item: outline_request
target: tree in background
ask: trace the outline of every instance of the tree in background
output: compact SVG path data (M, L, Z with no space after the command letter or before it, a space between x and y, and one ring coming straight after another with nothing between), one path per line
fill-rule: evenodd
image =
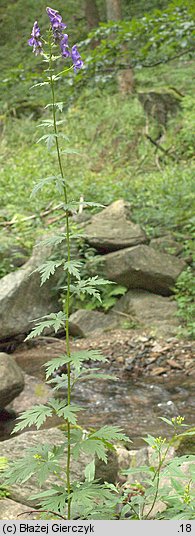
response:
M88 29L90 30L98 25L100 21L98 9L97 5L96 0L85 0L84 9L85 7L85 17L87 21Z
M106 0L107 18L109 20L114 20L112 21L120 20L122 17L121 4L121 0Z

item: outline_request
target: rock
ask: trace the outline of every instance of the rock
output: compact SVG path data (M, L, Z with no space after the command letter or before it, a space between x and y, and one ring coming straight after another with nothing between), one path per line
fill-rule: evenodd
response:
M0 262L2 263L6 262L5 263L10 269L14 267L19 267L26 263L29 257L28 250L19 245L14 242L9 241L9 239L7 243L0 241Z
M157 295L150 292L139 290L130 290L121 298L113 308L113 313L119 311L128 314L130 318L138 322L139 327L149 328L152 334L164 335L168 336L176 333L179 326L179 322L176 315L177 311L177 307L176 302L169 298Z
M2 409L6 406L16 397L20 394L24 387L24 378L21 370L13 358L5 353L0 353L0 409Z
M172 236L173 235L166 235L161 237L155 238L150 241L150 246L162 252L177 256L178 255L183 251L183 246L176 241Z
M62 431L56 428L52 428L48 430L43 430L26 432L13 438L0 443L0 457L6 454L6 458L11 461L14 461L22 457L28 448L34 448L38 445L44 445L48 444L53 445L63 445L65 437ZM35 475L29 479L29 480L22 484L15 484L9 487L10 499L14 500L28 506L36 507L39 501L31 499L31 496L41 491L36 479ZM92 461L91 455L81 453L78 461L72 460L72 465L71 476L72 480L84 480L84 471L86 464ZM57 483L58 479L54 475L50 475L44 483L42 487L42 490L50 489L51 485ZM62 467L66 467L66 452L64 455L62 462ZM3 477L0 474L0 485Z
M27 374L25 374L24 377L25 381L25 385L23 390L19 396L13 401L11 407L14 412L18 414L25 411L29 409L34 405L41 404L46 404L51 396L51 387L41 380L37 378Z
M107 464L102 460L96 458L96 462L95 479L96 479L101 483L107 482L115 484L118 480L120 466L119 468L119 459L117 450L115 451L108 451L108 459Z
M148 447L144 447L138 450L131 450L129 451L129 455L128 466L123 469L131 469L143 466L148 465ZM141 469L140 472L136 473L128 474L126 478L127 483L130 484L135 483L133 482L138 481L141 482L144 478L145 480L145 473L141 472Z
M34 247L32 255L28 262L21 268L14 272L7 275L0 280L0 334L1 340L10 338L21 333L25 334L33 328L33 320L48 314L59 310L58 299L58 295L57 290L54 294L53 289L59 278L59 271L53 276L42 286L40 292L40 274L34 270L50 257L52 251L50 247L43 245Z
M72 336L87 337L88 335L95 334L113 329L119 327L119 322L118 318L114 315L110 314L105 314L101 312L97 311L92 311L81 309L72 314L70 317L70 333Z
M131 221L130 204L121 199L121 200L116 201L102 211L91 218L90 222L84 225L84 231L83 236L85 241L100 252L109 252L118 250L139 244L147 242L147 238L145 233L139 225L134 223Z
M99 257L88 262L87 267L89 272L93 275L98 274L110 280L126 286L128 288L141 288L159 294L165 295L170 295L178 277L182 271L186 268L186 263L182 260L167 254L162 253L146 245L139 245L134 247L128 248Z
M37 511L37 516L35 513L29 514L29 508L18 502L16 502L8 498L4 498L0 500L0 520L17 520L18 515L19 516L18 520L22 520L22 519L26 520L29 519L34 520L39 519L40 515ZM22 513L23 515L20 514Z
M195 457L195 436L193 435L191 436L181 437L180 440L179 438L175 447L175 451L177 456L190 455L194 455Z

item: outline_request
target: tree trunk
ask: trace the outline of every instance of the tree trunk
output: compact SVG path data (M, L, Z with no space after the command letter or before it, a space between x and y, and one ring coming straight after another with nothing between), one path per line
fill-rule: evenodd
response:
M98 25L100 21L99 16L96 0L85 0L85 15L88 25L88 29L90 30Z
M107 20L111 20L116 21L121 19L122 18L121 7L121 0L106 0L107 16Z

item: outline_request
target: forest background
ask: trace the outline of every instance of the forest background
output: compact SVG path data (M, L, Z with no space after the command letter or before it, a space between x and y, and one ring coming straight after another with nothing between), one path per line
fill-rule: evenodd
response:
M183 255L191 265L182 277L178 298L184 319L188 325L188 332L192 336L193 264L194 213L194 183L193 179L194 163L193 129L194 121L193 70L194 17L195 9L191 0L168 2L164 0L129 1L125 0L66 0L56 0L53 8L59 10L67 24L73 43L77 42L84 61L84 68L76 77L72 73L64 77L58 88L58 98L63 104L64 123L62 129L67 138L64 158L72 190L72 198L83 196L87 200L108 204L121 197L131 203L133 219L144 227L149 237L156 237L170 233L183 245ZM24 247L29 255L37 237L48 228L53 229L61 225L61 209L57 195L50 184L37 198L29 196L38 180L50 174L56 162L51 148L35 142L39 136L37 125L41 117L47 118L48 111L45 107L46 88L30 89L32 85L41 82L43 65L41 58L35 58L27 44L34 20L38 19L40 27L44 30L47 24L46 5L43 0L19 0L6 2L2 0L0 8L0 57L2 78L0 89L1 108L0 123L1 178L0 183L0 273L1 277L16 268L13 258L7 253L9 243ZM159 95L169 94L178 102L177 114L169 111L164 126L154 112L156 105L148 112L140 95L152 93ZM63 61L59 58L59 66L63 68ZM149 121L146 131L146 117Z

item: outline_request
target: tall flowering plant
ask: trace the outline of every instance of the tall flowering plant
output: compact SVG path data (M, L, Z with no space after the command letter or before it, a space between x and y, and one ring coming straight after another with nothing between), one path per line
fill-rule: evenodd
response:
M52 244L66 242L66 253L63 259L56 261L47 261L37 269L41 276L41 286L52 275L59 266L63 267L66 274L66 284L65 289L66 295L64 307L62 311L48 315L39 321L27 339L40 335L46 327L52 327L56 332L64 325L66 340L66 347L63 355L46 363L46 379L50 384L55 383L53 396L46 405L36 405L21 415L14 431L20 431L33 424L38 430L49 416L56 415L65 420L64 444L58 447L50 445L39 445L34 448L27 449L22 459L10 464L5 474L7 484L26 482L34 474L41 486L51 472L55 477L55 485L30 498L38 499L42 511L67 519L78 517L83 519L94 518L109 518L113 516L116 502L111 489L107 485L102 485L95 480L95 461L96 457L107 463L109 449L114 449L114 442L129 440L117 426L104 426L95 432L87 432L77 425L77 418L80 408L72 402L72 393L75 386L78 381L95 378L113 379L113 377L101 373L97 367L91 369L87 366L89 361L96 362L106 362L105 357L98 352L93 350L71 353L69 331L69 318L70 298L81 293L96 297L101 301L99 289L109 282L99 278L97 276L83 280L80 273L81 263L77 260L71 259L71 239L69 215L71 209L80 203L68 201L68 180L63 169L62 154L60 142L64 135L59 132L58 127L64 121L59 121L57 115L63 108L61 103L56 102L55 91L55 84L66 70L73 68L76 74L84 65L75 43L70 49L68 35L65 31L66 27L59 12L47 6L46 10L50 23L46 38L43 37L37 21L35 21L28 44L32 47L35 55L42 55L44 62L48 63L44 75L44 81L35 86L45 85L50 86L52 101L49 105L52 109L52 120L42 120L41 126L49 127L50 133L42 136L39 141L43 141L50 147L55 145L59 173L51 177L44 178L34 187L33 194L35 194L49 182L53 181L63 198L66 223L65 232L51 239ZM85 469L85 480L73 482L71 478L71 466L73 458L78 458L81 453L89 454L91 458ZM60 57L58 52L69 64L62 72L55 74L54 68L56 60ZM67 395L64 400L56 397L56 391L62 388L66 390ZM67 372L53 380L52 375L61 366ZM86 202L85 206L94 206L94 203ZM49 238L47 244L51 243Z

